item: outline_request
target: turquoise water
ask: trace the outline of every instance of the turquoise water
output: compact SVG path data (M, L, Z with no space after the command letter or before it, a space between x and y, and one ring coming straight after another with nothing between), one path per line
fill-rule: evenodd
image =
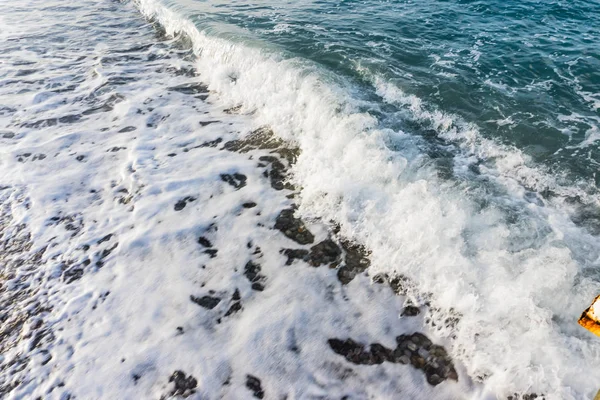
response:
M428 135L426 126L407 126L406 115L400 116L376 95L372 76L378 76L444 113L476 125L480 135L520 149L554 173L567 175L567 179L583 181L597 187L600 177L597 173L600 156L600 34L596 21L600 13L600 2L532 1L328 1L293 2L267 1L200 1L180 0L171 5L194 21L200 29L235 40L258 40L257 46L276 47L288 57L308 59L354 84L362 96L377 100L369 110L387 123L418 135Z

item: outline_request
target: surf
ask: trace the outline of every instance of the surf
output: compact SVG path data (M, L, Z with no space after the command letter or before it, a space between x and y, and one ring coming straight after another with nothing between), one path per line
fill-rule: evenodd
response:
M586 205L599 205L594 188L560 182L518 150L481 137L476 127L443 112L429 109L419 98L406 93L381 77L370 77L377 95L385 102L408 110L411 118L431 126L451 149L453 162L451 179L441 175L433 157L422 150L423 138L382 126L377 117L364 111L365 99L353 97L354 85L307 60L291 58L275 50L216 37L196 27L194 23L156 0L137 0L137 6L145 17L159 23L170 36L185 35L191 39L201 79L217 94L224 107L241 106L242 112L251 113L257 126L269 125L279 137L299 147L301 153L293 169L293 183L302 188L299 212L305 217L339 224L342 234L366 245L372 252L371 277L381 273L410 279L409 298L417 304L430 304L429 328L449 344L452 356L461 361L479 387L481 399L514 391L543 393L547 398L576 399L595 394L600 375L596 366L600 360L600 343L577 329L576 318L600 289L596 272L600 251L597 236L572 221L573 209L567 199L576 197ZM557 194L551 198L542 196L547 190Z

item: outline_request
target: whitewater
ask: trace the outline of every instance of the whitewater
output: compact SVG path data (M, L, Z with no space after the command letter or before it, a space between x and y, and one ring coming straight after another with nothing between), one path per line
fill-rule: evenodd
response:
M479 125L414 95L364 60L349 62L361 84L307 57L292 54L278 44L215 25L204 26L198 15L190 16L186 5L162 0L49 2L30 0L1 13L0 138L0 285L0 394L6 398L109 399L167 398L430 399L591 399L600 388L600 340L576 324L580 314L600 292L600 246L597 216L600 198L593 179L549 166L518 146L485 134ZM592 126L584 138L566 147L595 151L593 114L580 118ZM278 21L277 33L292 29Z

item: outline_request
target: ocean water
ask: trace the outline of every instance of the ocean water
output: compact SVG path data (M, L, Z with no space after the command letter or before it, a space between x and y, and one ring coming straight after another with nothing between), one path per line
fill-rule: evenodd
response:
M381 126L425 136L431 128L460 129L460 124L469 124L484 139L492 139L507 146L514 146L548 169L549 173L590 186L597 185L599 84L597 43L599 34L592 21L598 15L600 4L593 2L582 3L525 1L516 3L465 1L430 1L426 2L394 1L282 3L258 2L215 2L177 1L166 3L169 8L190 20L202 32L303 62L312 63L329 79L353 86L352 97L368 102L362 110L376 116ZM415 107L436 115L423 115Z
M577 325L578 317L600 291L600 31L595 27L600 7L598 1L309 1L305 2L188 0L76 1L68 4L30 0L0 10L0 154L3 260L2 321L4 332L0 393L10 398L154 398L185 393L193 398L249 398L247 374L260 377L264 398L508 399L512 398L589 399L600 389L600 340ZM423 373L404 364L353 365L326 346L331 337L392 346L397 335L421 331L448 351L459 377L432 386ZM335 267L310 268L291 261L287 269L283 250L296 246L272 229L282 208L295 207L318 242L333 236L361 244L369 251L370 266L346 286L337 281ZM294 154L286 165L291 194L277 188L265 154L271 139ZM245 138L262 126L276 136L239 153L222 144ZM167 377L176 369L195 376L195 392L169 392ZM399 277L407 284L400 296L373 281L376 276ZM190 301L190 296L219 298L207 311ZM219 253L199 249L194 235L205 238ZM401 315L406 304L421 308L413 320ZM243 305L241 314L230 314L226 301ZM248 275L247 261L258 262L263 268Z

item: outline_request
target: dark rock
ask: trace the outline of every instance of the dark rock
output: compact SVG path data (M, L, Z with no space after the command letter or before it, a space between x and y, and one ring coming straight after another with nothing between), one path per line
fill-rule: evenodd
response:
M136 130L136 127L132 126L127 126L118 131L118 133L124 133L131 132Z
M73 267L63 272L63 280L68 284L80 279L83 276L84 272L82 268L78 267Z
M169 379L169 383L174 383L174 388L171 392L171 395L178 396L187 397L194 393L197 386L197 381L194 377L190 375L189 377L182 371L178 370L173 373Z
M186 202L184 200L180 200L175 204L174 209L175 211L179 211L186 207Z
M396 294L401 295L406 295L407 291L407 290L412 284L408 277L401 275L393 277L389 280L389 284L392 289Z
M344 285L348 284L349 283L355 278L355 274L350 270L346 268L342 267L337 271L337 276L339 281Z
M340 282L345 285L352 281L357 275L365 271L370 266L369 253L363 246L347 241L342 241L341 244L345 252L344 263L340 268L337 275Z
M288 209L286 210L282 210L276 219L275 228L279 230L286 236L292 240L302 245L310 244L314 242L314 236L305 226L301 219L294 217L294 209Z
M110 248L108 248L101 251L99 255L100 259L103 259L109 256L112 252L112 251L118 247L118 243L116 243Z
M50 332L46 329L41 329L43 330L38 330L33 337L33 338L29 344L29 351L38 348L38 347L42 341Z
M261 386L261 380L256 377L248 374L246 377L246 386L253 394L253 396L259 399L263 399L265 394L264 391Z
M400 348L402 344L405 344L409 342L410 340L410 336L406 335L403 334L396 337L396 341Z
M260 274L261 268L260 264L257 264L249 260L244 268L244 274L249 281L253 283L255 282L259 282L265 278Z
M252 283L252 289L258 291L264 290L264 286L262 283L266 278L260 274L261 268L259 264L249 261L244 268L244 274L248 280Z
M226 317L235 313L241 310L242 309L241 298L240 293L238 289L236 289L231 298L232 303L230 307L224 316Z
M261 266L258 264L256 264L251 261L249 261L246 265L244 271L244 273L248 280L252 282L258 279L259 273L261 270Z
M217 256L218 250L216 249L208 249L204 251L204 253L209 255L211 259L212 258L216 258Z
M241 310L242 308L241 302L239 301L235 301L230 307L224 316L226 317L231 315Z
M389 349L378 343L374 343L376 344L371 344L370 348L371 360L373 364L380 364L391 359L392 359L392 351Z
M329 339L328 342L332 350L336 353L345 357L349 361L355 364L362 364L363 354L366 354L364 346L356 342L351 339L342 340L338 339Z
M294 164L300 152L298 148L290 147L287 143L276 137L272 130L268 127L262 127L250 133L245 139L226 142L223 148L225 150L243 153L258 149L265 150L270 150L271 154L275 153L279 155L281 159L287 161L288 165Z
M243 203L242 206L243 208L247 208L247 209L256 207L257 204L254 202L245 202L247 203Z
M218 123L222 121L215 120L213 121L200 121L199 123L202 127L207 126L211 124Z
M246 153L246 152L257 149L269 150L281 147L283 143L280 139L276 138L272 130L267 127L262 127L252 132L246 137L244 139L232 141L225 143L223 149L234 152Z
M232 114L236 113L240 111L242 107L241 103L240 105L235 106L224 110L224 112L228 114Z
M106 242L110 240L112 236L112 234L109 234L105 236L99 240L98 240L97 244L100 244Z
M423 334L418 332L416 332L411 336L410 340L414 343L427 350L429 350L433 344L429 338Z
M427 379L428 383L434 386L438 385L439 384L443 381L441 377L439 375L435 374L430 374L432 375L427 375Z
M308 259L309 251L304 249L283 249L282 248L281 253L287 256L288 260L286 261L286 265L291 265L295 259L303 260L307 261Z
M412 365L416 368L419 369L423 368L425 366L425 362L426 362L424 358L420 356L415 354L416 355L411 356L410 360Z
M192 202L196 200L196 198L191 196L186 196L185 198L178 200L179 201L175 204L174 209L176 211L180 211L186 207L187 203Z
M441 359L443 359L447 357L447 353L445 349L441 346L437 345L430 345L428 351L433 355Z
M210 248L211 246L212 248L212 243L205 237L202 236L198 238L198 243L204 247Z
M76 160L80 162L84 160L85 159L85 155L78 155L76 158Z
M342 340L338 339L330 339L328 343L334 352L345 357L349 362L360 365L369 365L380 364L386 361L399 364L410 364L415 368L423 371L428 382L434 386L447 379L458 380L458 376L452 363L443 347L432 344L431 340L421 333L417 332L410 335L401 335L396 338L397 346L393 351L378 343L371 344L367 352L366 346L351 339Z
M220 176L222 181L223 181L229 184L238 190L245 186L246 186L247 177L245 175L238 173L235 173L231 174L221 174Z
M401 314L403 316L408 316L410 317L418 315L420 312L419 308L415 306L409 305L405 307L404 308Z
M262 156L258 159L270 166L269 170L265 172L264 176L269 177L271 186L276 190L284 190L282 189L295 190L294 186L289 183L285 182L287 178L287 169L281 161L277 157L271 156Z
M507 400L535 400L539 398L539 399L543 400L546 398L542 395L539 395L535 393L527 394L523 394L521 395L517 393L514 393L514 394L507 397Z
M309 261L311 265L316 267L323 264L327 264L336 262L341 254L341 250L337 244L331 240L327 239L317 244L310 249L309 257Z
M212 309L214 308L220 303L221 299L219 298L209 296L197 297L196 297L192 295L190 297L191 301L207 309Z
M204 148L209 147L213 148L215 147L223 141L223 139L222 138L218 138L216 139L211 141L207 141L199 145L194 147L195 148Z

